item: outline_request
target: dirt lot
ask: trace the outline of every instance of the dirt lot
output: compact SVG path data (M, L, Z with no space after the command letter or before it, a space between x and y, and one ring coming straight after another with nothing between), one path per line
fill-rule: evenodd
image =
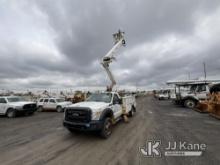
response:
M2 165L22 165L26 164L39 165L43 164L54 165L68 165L72 164L79 165L117 164L118 165L122 164L129 165L142 164L140 165L153 164L157 165L164 164L184 164L205 164L203 165L212 164L220 165L220 121L211 117L207 114L201 114L192 110L187 109L173 105L170 101L158 101L151 97L142 97L137 100L137 114L127 123L119 122L114 128L112 136L108 139L104 140L93 134L84 133L74 134L69 133L62 125L63 114L54 112L41 112L29 117L20 117L13 119L9 119L5 117L0 117L0 160ZM201 157L165 157L163 154L161 158L147 158L140 154L139 147L143 147L149 139L161 140L162 146L170 141L185 141L193 143L205 143L208 147Z

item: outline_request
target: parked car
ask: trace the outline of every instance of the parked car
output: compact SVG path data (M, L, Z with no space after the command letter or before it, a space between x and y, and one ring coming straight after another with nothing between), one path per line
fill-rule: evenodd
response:
M28 101L25 101L22 97L12 96L2 96L4 97L0 97L0 114L3 115L7 115L7 117L11 118L15 117L19 114L32 115L36 110L36 103Z
M37 107L38 111L52 111L63 112L64 110L67 106L72 104L72 103L61 98L40 98L37 102Z

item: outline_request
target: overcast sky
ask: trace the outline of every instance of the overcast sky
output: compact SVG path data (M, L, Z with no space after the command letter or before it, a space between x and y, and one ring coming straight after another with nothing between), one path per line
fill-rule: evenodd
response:
M187 79L189 74L191 78L203 77L203 62L206 62L207 73L210 78L214 78L219 77L220 63L220 0L101 0L14 0L0 0L0 88L26 88L39 87L52 88L80 86L105 86L110 83L106 74L100 63L100 59L110 50L113 45L112 34L118 31L119 28L125 31L127 45L118 51L117 56L117 61L111 65L112 71L116 78L117 84L121 85L132 86L136 85L151 88L157 87L169 80L174 80Z

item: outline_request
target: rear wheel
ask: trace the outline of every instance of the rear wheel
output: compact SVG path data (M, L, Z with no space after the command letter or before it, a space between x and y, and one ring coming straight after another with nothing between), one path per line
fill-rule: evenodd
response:
M128 117L133 117L135 112L137 111L135 110L134 106L132 106L130 112L128 113Z
M56 109L56 111L60 113L61 112L63 111L61 106L58 106Z
M135 108L132 106L131 110L128 115L129 117L133 117L134 116Z
M192 108L190 109L195 108L196 104L196 101L195 101L191 99L188 99L184 101L184 106L188 108Z
M7 117L10 118L14 118L16 115L16 111L13 109L9 109L7 112Z
M107 139L112 133L112 123L111 118L107 117L108 118L105 118L102 129L100 133L101 137L105 139Z

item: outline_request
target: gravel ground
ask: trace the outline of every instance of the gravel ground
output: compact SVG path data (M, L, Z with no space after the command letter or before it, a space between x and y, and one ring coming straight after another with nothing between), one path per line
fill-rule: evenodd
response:
M184 164L196 164L203 165L220 164L220 120L211 117L207 114L202 114L195 111L173 105L170 101L159 101L150 96L148 97L142 97L137 99L137 112L134 117L130 119L129 123L120 122L114 126L113 133L109 139L105 140L93 133L78 133L72 134L67 131L62 125L63 114L54 112L40 112L36 113L32 116L9 119L5 117L0 117L0 163L3 165L41 165L45 164L52 165L68 165L72 164L79 165L102 165L107 164L128 165L143 164L156 165L165 164L169 165ZM203 143L207 145L207 148L200 157L168 157L164 156L163 152L169 141L173 142L185 141L189 143ZM158 158L153 158L145 157L139 152L139 148L145 146L147 140L159 140L162 142L161 149L162 157Z

